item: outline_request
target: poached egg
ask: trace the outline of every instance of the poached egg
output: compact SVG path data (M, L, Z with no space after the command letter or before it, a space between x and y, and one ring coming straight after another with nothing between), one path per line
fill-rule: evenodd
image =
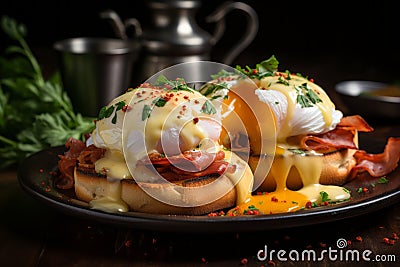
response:
M250 144L242 143L242 145L250 145L251 149L249 163L254 173L256 181L261 178L262 182L253 187L253 193L249 195L247 201L229 212L230 215L248 214L256 210L263 214L290 212L313 206L350 200L350 192L342 186L320 184L319 179L323 166L323 154L313 151L301 151L298 141L301 137L308 134L317 134L327 132L335 128L343 116L342 112L337 110L326 92L318 85L302 76L274 70L271 74L259 79L253 79L251 84L246 80L239 79L232 85L226 101L228 107L234 106L234 111L246 126L245 132L239 130L234 127L228 127L235 130L229 133L223 131L221 138L224 142L228 136L247 136ZM260 172L265 176L257 178L257 169L266 164L260 162L260 158L269 158L271 163L267 172ZM269 136L265 135L266 128L275 130L275 138L274 149L269 148L273 130L269 131ZM223 121L223 125L227 127L233 124L234 120L228 115ZM264 114L264 118L261 122L256 118L260 116L260 112ZM229 138L236 143L235 138ZM275 153L269 153L272 149Z
M105 174L109 182L104 191L104 197L94 200L90 203L93 208L110 211L127 211L128 209L121 199L121 179L135 179L138 185L142 183L169 183L160 174L156 175L154 171L138 163L149 158L150 154L155 153L162 154L166 157L178 155L186 151L205 151L209 153L216 153L223 148L219 143L219 139L222 128L221 117L221 102L214 102L199 92L186 86L175 88L144 85L130 90L114 99L100 111L99 119L89 141L97 147L106 149L105 156L95 162L95 168L97 172ZM225 151L225 160L236 166L235 171L225 174L236 188L238 204L244 202L252 187L253 177L251 170L247 163L230 151ZM179 198L180 186L170 183L169 190L176 191L176 198L164 199L165 194L159 194L151 189L142 189L155 198L167 204L184 206L189 205L188 200ZM213 185L206 185L199 188L202 201L212 202L222 196L207 196L207 186Z

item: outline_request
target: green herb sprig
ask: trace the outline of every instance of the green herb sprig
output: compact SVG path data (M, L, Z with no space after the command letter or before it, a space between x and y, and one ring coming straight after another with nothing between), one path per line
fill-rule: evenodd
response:
M324 191L320 191L321 201L322 203L331 201L331 199L329 197L328 193Z
M302 108L308 107L312 107L313 106L317 103L322 102L322 101L316 93L311 89L307 83L303 83L303 84L299 86L295 86L295 88L297 92L297 97L296 101L300 104Z
M116 124L117 120L117 113L118 111L123 109L124 105L125 107L126 105L124 101L119 101L119 102L113 105L109 106L105 106L100 109L99 113L98 120L102 120L102 119L111 117L112 114L114 114L112 121L113 124Z
M156 86L164 88L167 90L172 91L183 91L194 92L194 89L187 85L187 84L183 78L178 78L175 80L170 80L166 77L164 75L160 75L157 79L155 85Z
M279 62L273 54L269 59L263 61L257 64L255 68L252 68L248 66L245 66L245 68L242 68L242 67L238 65L236 66L236 70L248 76L249 78L254 79L262 79L262 78L275 75L275 73L278 69Z
M229 90L228 84L225 82L221 82L223 83L207 83L203 85L203 86L199 88L199 92L203 95L212 100L222 97L226 97L226 94L225 96L217 93L219 92L217 91L225 90L225 89Z
M70 99L63 89L59 72L55 72L48 80L43 76L41 68L25 39L27 32L25 25L19 23L11 17L3 16L1 20L1 27L10 40L15 43L6 48L5 53L0 56L0 169L4 169L10 166L17 164L30 155L41 150L54 146L64 145L69 137L84 140L85 134L91 132L95 126L92 118L85 118L74 112Z

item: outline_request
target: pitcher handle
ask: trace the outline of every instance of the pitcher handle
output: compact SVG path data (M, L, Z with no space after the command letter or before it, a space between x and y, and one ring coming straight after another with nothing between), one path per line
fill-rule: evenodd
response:
M129 18L127 19L123 22L120 17L114 10L108 9L106 10L105 10L100 13L100 17L104 19L110 19L112 23L112 25L116 35L120 38L125 40L129 38L126 32L128 28L133 27L134 29L134 37L138 37L142 35L142 30L140 22L135 18Z
M258 17L257 13L252 7L245 3L241 2L237 2L227 1L217 8L213 13L206 17L206 22L212 23L216 23L214 33L211 39L211 44L213 45L217 43L220 39L224 33L225 29L225 18L226 14L233 10L237 9L243 11L246 16L247 20L247 27L245 33L239 41L228 52L223 58L222 61L223 63L228 65L232 64L233 60L253 41L258 31L259 24Z
M120 38L126 40L124 39L128 39L128 38L125 31L125 26L118 14L113 10L109 9L103 11L99 14L101 18L106 19L110 19L112 23L112 26L114 30L116 35Z
M124 21L125 29L126 31L129 27L133 27L134 29L134 36L136 37L140 37L142 34L143 33L141 25L139 21L135 18L129 18Z

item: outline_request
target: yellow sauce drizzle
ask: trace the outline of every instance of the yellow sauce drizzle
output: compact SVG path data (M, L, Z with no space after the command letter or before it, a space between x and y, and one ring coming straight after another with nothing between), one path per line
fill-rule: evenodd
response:
M322 185L318 183L322 168L322 156L317 154L313 155L296 154L289 151L280 146L276 149L277 153L272 164L271 169L264 183L258 191L266 193L258 194L249 194L247 200L236 207L227 212L232 216L248 214L249 210L258 210L259 214L268 214L290 212L297 211L304 208L309 202L317 204L322 204L321 192L326 192L331 202L336 202L350 199L350 194L344 187L329 185ZM254 169L254 165L250 160L250 166Z
M103 157L95 162L95 169L97 173L106 173L108 178L109 177L117 179L125 179L132 178L132 177L127 166L123 155L121 151L115 150L106 150L104 157Z
M121 198L121 192L122 188L120 180L110 180L110 178L106 178L109 180L104 189L104 195L92 200L89 204L91 208L108 212L125 212L129 211L129 207Z
M292 119L296 105L297 101L297 96L298 94L295 88L296 86L300 86L305 83L313 90L322 101L315 104L319 109L324 120L326 128L332 124L332 112L335 108L334 104L324 90L316 84L311 82L305 78L294 75L290 75L290 79L285 79L279 76L264 77L260 82L260 87L269 90L273 90L278 91L286 97L288 104L287 110L287 114L280 130L280 136L286 137L290 136L291 129L289 123ZM286 84L284 84L278 79L283 79ZM286 141L282 139L281 141Z
M236 165L236 171L233 173L226 172L225 174L232 182L236 186L237 198L236 202L238 206L239 205L248 201L249 193L250 195L252 190L253 184L253 174L250 166L237 155L229 151L225 151L225 159L232 164Z
M106 173L107 177L107 182L101 192L101 194L98 194L94 200L90 201L90 206L94 209L102 210L108 212L125 212L129 210L128 206L121 198L121 179L128 179L132 177L128 169L123 155L120 151L116 150L106 150L104 157L95 162L95 168L96 172L101 173Z

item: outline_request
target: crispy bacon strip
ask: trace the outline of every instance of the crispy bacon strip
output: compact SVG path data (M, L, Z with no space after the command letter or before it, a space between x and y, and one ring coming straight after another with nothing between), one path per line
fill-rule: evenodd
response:
M64 154L65 157L72 158L77 158L81 152L83 150L86 148L86 144L82 141L71 137L71 138L68 139L65 145L66 149L66 151Z
M154 166L163 177L169 181L176 181L199 177L216 174L221 175L227 171L231 172L235 171L235 167L224 160L225 154L222 150L215 154L202 151L185 151L184 153L166 158L156 153L149 156L150 161L145 159L143 163L150 166L150 165Z
M178 166L190 172L195 172L200 171L204 169L208 166L214 161L220 160L224 159L225 155L224 151L219 151L216 153L209 153L201 151L186 151L179 155L168 157L162 156L161 154L155 153L149 155L150 162L146 160L145 164L152 164L156 166L166 166L173 165Z
M370 154L365 151L361 150L357 151L354 156L357 162L356 166L352 170L350 177L353 178L360 172L367 171L371 176L376 177L383 176L393 171L398 165L400 158L400 137L398 138L390 137L384 149L384 152L379 154Z
M312 150L320 151L327 150L331 148L335 148L339 149L341 148L354 149L358 149L354 141L355 130L350 128L344 129L345 128L336 127L336 128L326 133L317 135L308 135L304 137L301 142L302 147Z
M357 162L356 166L352 170L349 177L351 179L361 172L367 171L371 176L376 177L382 176L388 174L396 168L400 159L400 138L389 137L383 153L377 154L371 154L359 149L353 141L355 133L357 132L370 132L374 130L361 116L357 115L347 116L342 118L336 128L326 133L315 135L307 135L302 138L301 143L304 148L321 151L335 148L333 149L347 148L356 150L354 156Z
M58 167L60 174L57 178L55 182L56 187L62 189L69 189L73 188L74 184L74 169L77 164L84 168L94 168L94 162L95 162L104 155L105 149L98 148L93 145L86 147L86 144L82 141L73 138L69 138L65 144L66 150L63 155L59 155Z
M227 171L231 172L235 172L235 166L230 164L224 160L225 154L222 150L214 154L201 151L187 151L182 154L167 158L158 153L154 153L150 155L148 160L143 160L142 164L154 166L159 173L166 179L170 181L176 181L216 174L221 175ZM66 149L64 154L59 156L58 166L60 174L56 181L56 186L61 189L71 189L74 185L74 168L78 165L82 168L93 169L96 161L105 155L105 149L96 147L93 145L86 147L85 142L71 138L65 143Z
M71 189L74 185L74 178L73 176L74 170L76 163L76 159L72 158L69 158L61 156L61 157L58 163L58 167L60 172L60 175L56 178L55 182L55 186L60 189Z
M359 115L351 115L353 116L349 116L343 117L337 126L338 127L349 127L355 129L360 132L372 132L374 129Z
M340 148L355 149L359 149L354 142L354 136L356 131L361 132L370 132L374 130L361 116L357 115L352 116L347 116L342 118L340 122L335 129L325 133L321 134L304 136L301 141L301 145L305 148L312 150L328 150L331 148L342 149Z
M60 176L55 180L55 184L57 188L64 189L71 189L74 184L74 169L76 164L76 160L79 155L86 147L85 143L79 140L73 138L69 138L65 145L66 151L63 155L59 155L58 168L60 172Z
M99 159L103 157L106 150L102 148L99 148L93 145L91 145L82 150L81 152L77 158L78 163L80 167L87 168L94 168L94 163Z

